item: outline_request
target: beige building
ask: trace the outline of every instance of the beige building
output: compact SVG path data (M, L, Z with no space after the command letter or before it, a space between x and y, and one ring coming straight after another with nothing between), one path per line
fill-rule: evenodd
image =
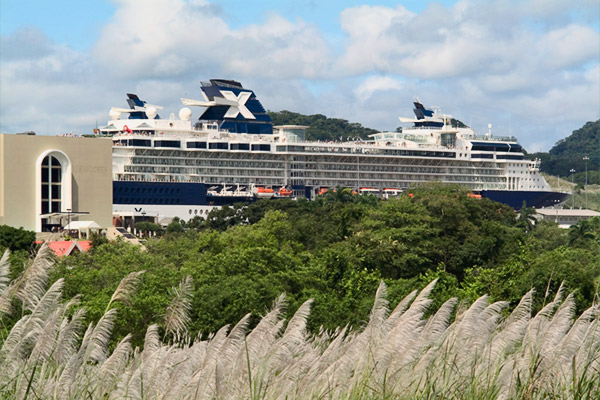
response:
M562 228L568 228L573 225L576 225L580 221L600 216L600 212L586 209L564 209L544 208L536 209L536 213L539 219L542 219L552 221L558 224Z
M104 228L112 227L112 140L103 138L87 138L17 134L0 134L0 224L21 227L38 232L51 230L66 225L69 221L82 220L94 221Z

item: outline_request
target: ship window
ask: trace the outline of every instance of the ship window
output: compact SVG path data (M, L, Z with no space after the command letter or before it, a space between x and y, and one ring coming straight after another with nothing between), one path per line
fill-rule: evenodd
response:
M232 143L231 146L231 150L248 150L250 149L250 145L247 143Z
M209 143L209 149L227 150L228 148L228 143L226 142L212 142L214 143Z
M147 139L129 139L128 141L128 145L130 146L147 147L151 147L151 140Z
M489 151L504 152L508 152L509 150L509 145L505 143L498 143L490 142L492 143L480 142L473 142L472 145L472 151Z
M252 151L270 151L271 147L269 144L252 144Z
M154 143L154 147L173 148L179 148L180 146L180 141L172 140L155 140Z
M207 147L206 142L187 142L187 148L197 148L206 149Z

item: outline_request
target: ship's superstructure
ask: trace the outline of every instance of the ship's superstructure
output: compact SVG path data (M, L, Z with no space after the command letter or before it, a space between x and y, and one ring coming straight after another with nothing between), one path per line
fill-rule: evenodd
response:
M360 193L371 193L386 196L398 195L407 189L431 181L464 185L474 192L519 208L525 200L527 205L539 207L556 205L568 198L569 194L553 192L539 172L539 162L525 159L522 148L513 137L495 137L490 134L476 135L472 128L452 126L451 117L426 109L419 100L414 101L416 119L400 118L400 122L413 124L399 132L384 132L373 134L369 140L334 142L306 141L303 126L272 126L270 118L252 91L244 88L238 82L227 80L213 80L202 85L203 100L181 99L185 107L179 111L179 118L162 119L157 115L160 107L148 105L133 94L128 95L129 109L111 108L111 121L99 132L113 135L113 207L116 214L140 213L185 218L206 214L213 206L260 198L279 197L313 197L326 190L338 187L348 187ZM205 108L197 122L192 120L192 105ZM127 112L128 118L120 119Z

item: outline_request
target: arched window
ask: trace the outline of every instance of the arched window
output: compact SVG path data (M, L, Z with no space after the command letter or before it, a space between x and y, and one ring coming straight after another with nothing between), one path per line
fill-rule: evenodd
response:
M40 154L36 162L36 232L40 232L61 226L63 221L61 220L60 215L54 213L66 213L72 211L73 206L72 185L72 165L70 159L63 151L56 149L49 149Z
M62 175L63 173L61 164L57 158L51 155L44 157L41 166L41 214L47 214L53 212L61 212L62 194Z

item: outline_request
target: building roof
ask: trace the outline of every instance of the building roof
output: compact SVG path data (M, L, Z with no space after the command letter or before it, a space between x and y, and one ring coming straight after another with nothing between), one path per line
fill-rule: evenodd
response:
M161 219L160 218L159 224L164 227L168 226L169 224L173 222L174 218L170 217L165 217Z
M544 216L573 217L591 217L600 216L600 212L592 210L586 209L564 209L544 208L536 209L536 213Z
M70 229L74 230L85 229L101 229L101 226L94 221L72 221L63 228L65 229Z
M91 241L79 241L75 240L73 241L59 241L47 242L48 247L59 257L70 255L73 251L86 252L91 248Z

